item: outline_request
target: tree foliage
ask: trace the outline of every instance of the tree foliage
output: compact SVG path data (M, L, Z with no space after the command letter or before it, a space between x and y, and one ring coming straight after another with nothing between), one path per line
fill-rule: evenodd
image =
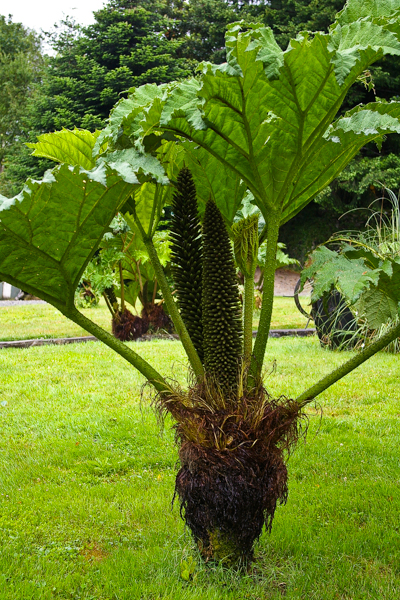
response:
M23 133L26 126L26 114L27 106L32 95L32 88L39 79L42 71L43 61L40 51L41 43L39 38L32 32L23 27L21 23L13 23L10 17L6 18L0 14L0 172L2 171L4 158Z
M165 14L167 8L164 0L155 2L131 0L111 0L105 7L95 13L95 24L83 28L73 22L64 21L64 27L53 39L53 47L58 54L50 59L45 85L46 100L41 108L43 128L48 131L62 128L82 127L91 130L102 126L112 107L129 88L153 82L162 83L188 76L192 72L193 64L178 55L182 41L168 36L170 20Z

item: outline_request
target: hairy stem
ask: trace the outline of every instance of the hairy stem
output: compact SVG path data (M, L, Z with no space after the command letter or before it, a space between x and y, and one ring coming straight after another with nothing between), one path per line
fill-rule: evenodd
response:
M64 315L71 320L76 323L111 348L136 368L155 388L159 392L167 392L171 390L164 379L151 365L125 344L104 330L81 313L74 307L72 309L66 310L60 310Z
M120 283L121 291L121 312L124 312L125 308L124 289L123 271L122 268L122 262L120 259L119 264Z
M342 378L385 347L394 340L400 336L400 323L393 327L384 335L379 339L357 354L351 359L323 378L310 388L301 394L296 400L302 407L313 401L313 399Z
M113 285L112 285L104 290L104 294L106 295L113 310L114 315L120 313L119 303L118 302Z
M143 296L143 285L141 276L140 265L140 261L136 261L136 266L139 283L141 293Z
M151 239L144 235L143 240L149 255L150 260L155 271L156 277L164 298L168 310L192 367L196 377L201 378L204 376L204 369L199 357L173 298L172 294L161 264Z
M246 364L250 361L252 349L252 323L253 319L254 297L254 273L250 276L244 276L244 291L243 314L244 347L244 360Z
M157 279L155 279L154 284L152 299L152 303L154 306L157 290Z
M105 292L102 293L104 294L102 294L105 300L107 306L113 318L115 314L115 313L107 296Z
M257 336L255 341L249 375L249 384L260 378L266 348L268 340L273 307L276 257L276 253L279 231L279 214L270 213L267 229L267 248L262 301L262 305Z

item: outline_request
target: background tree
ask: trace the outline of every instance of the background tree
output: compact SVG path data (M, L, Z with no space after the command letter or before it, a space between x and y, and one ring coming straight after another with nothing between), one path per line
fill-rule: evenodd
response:
M173 22L174 34L183 40L181 51L186 57L199 61L209 61L219 65L226 60L225 41L225 34L227 25L238 20L251 21L262 21L268 3L263 0L255 4L250 0L245 0L241 2L224 0L190 0L186 2L181 0L170 4L169 14Z
M33 32L25 28L19 23L13 23L11 17L0 16L0 174L4 169L4 164L15 148L15 143L19 141L27 125L27 108L34 92L34 85L40 78L43 67L43 61L41 53L41 39ZM4 183L4 175L0 179Z
M9 93L8 97L13 98L15 107L20 106L19 112L15 110L15 122L20 122L17 115L24 114L24 125L18 132L20 142L17 147L10 147L7 162L7 171L1 187L3 193L14 194L19 191L28 176L35 178L42 176L49 163L30 156L31 152L21 142L35 142L38 135L62 128L80 127L93 131L103 127L113 105L131 88L147 83L163 83L182 78L192 74L197 62L178 53L183 42L172 33L172 17L168 16L168 7L166 1L112 0L103 8L95 13L95 24L84 27L67 18L48 37L56 55L47 58L44 71L40 71L40 86L33 86L30 94L25 94L26 83L20 85L20 95L25 101L19 103L16 93ZM10 21L8 26L23 39L26 31L21 24L15 24ZM26 48L31 48L34 38L32 34L25 44ZM4 33L4 39L12 39L11 33ZM32 83L27 75L24 81ZM16 44L10 44L15 49L19 48ZM39 44L37 51L40 58Z
M270 0L267 5L264 5L264 12L259 11L258 15L263 20L264 24L272 28L276 41L285 50L290 39L295 37L301 31L327 31L329 25L334 22L335 14L343 8L344 4L344 0Z
M63 127L71 128L75 126L93 130L102 126L112 107L129 88L139 86L145 83L164 83L191 75L195 64L180 56L179 51L182 42L169 34L172 20L167 15L167 6L164 0L154 2L133 0L111 0L104 8L94 13L95 23L87 27L82 27L72 21L64 21L62 29L52 36L52 45L57 54L50 59L46 81L47 106L41 107L43 129L49 131Z

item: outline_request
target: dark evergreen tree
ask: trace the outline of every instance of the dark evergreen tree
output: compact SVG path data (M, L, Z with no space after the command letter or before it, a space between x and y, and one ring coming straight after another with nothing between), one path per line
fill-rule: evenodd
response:
M45 83L49 109L42 107L42 126L46 130L77 126L92 129L102 127L113 106L129 88L149 83L162 83L185 77L193 72L194 63L180 57L178 51L183 42L169 36L170 18L166 15L167 7L164 0L153 2L149 0L111 0L104 8L95 13L95 23L85 28L68 21L64 22L64 28L54 36L52 42L57 55L51 58Z
M270 0L265 7L264 15L259 15L264 23L272 28L278 43L285 50L290 39L295 37L301 31L327 31L328 27L334 20L335 14L343 8L345 0Z

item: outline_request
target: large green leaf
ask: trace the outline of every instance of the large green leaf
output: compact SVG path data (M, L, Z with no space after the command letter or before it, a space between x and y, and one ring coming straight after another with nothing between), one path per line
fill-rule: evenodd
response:
M170 181L176 177L180 167L181 160L178 156L183 155L183 150L170 142L162 142L157 150L156 156L138 151L134 147L109 152L106 157L101 157L99 162L108 164L113 169L126 181L134 183L139 178L144 177L153 181L145 181L140 187L136 189L134 194L121 209L124 214L131 213L127 217L128 221L133 216L138 219L147 236L153 237L159 222L165 204L170 201L172 192Z
M364 314L370 328L377 329L383 324L400 316L400 258L392 260L386 260L383 264L378 283L373 289L369 290L362 295L360 307Z
M303 271L301 277L302 285L308 279L313 279L313 290L311 300L314 301L320 298L334 286L342 292L349 304L353 304L360 298L361 294L370 288L371 283L376 284L379 279L379 270L371 269L367 267L363 258L357 258L350 260L344 255L331 250L322 245L311 254L309 265Z
M169 182L175 180L182 165L185 155L183 148L172 142L167 142L163 140L157 148L155 157L150 154L139 153L136 149L132 148L122 150L118 150L108 154L107 159L108 164L126 178L130 175L135 177L142 174L147 175L154 173L155 182L145 182L135 193L134 197L130 198L122 210L123 213L131 213L126 217L132 227L132 216L139 221L147 236L152 238L157 228L164 206L171 201L173 189Z
M351 84L354 81L352 73L352 69L357 65L357 70L366 68L367 65L386 54L400 55L400 45L395 34L382 26L370 20L359 20L345 25L338 24L331 34L328 50L334 53L332 61L334 65L335 75L341 86L349 76Z
M101 133L93 151L99 155L102 144L106 143L113 149L130 147L132 144L124 140L130 136L132 131L136 131L139 123L143 116L143 112L147 107L151 107L155 100L159 98L163 98L168 88L166 84L158 86L154 84L147 84L136 89L132 88L129 98L123 99L117 104L111 112L108 125Z
M184 142L182 145L184 149L184 162L190 169L195 183L200 213L204 212L206 203L209 199L213 199L216 203L227 223L231 225L244 197L247 187L243 180L233 171L225 165L220 162L217 158L202 148L190 142Z
M186 138L204 150L200 162L206 163L210 155L217 160L251 191L266 221L273 215L283 223L297 213L343 169L364 144L372 140L381 140L384 134L399 130L400 103L393 103L390 109L379 103L355 110L352 114L333 122L349 88L370 64L387 54L400 55L400 44L392 22L400 7L400 0L394 1L380 13L376 10L364 15L361 21L357 14L358 0L349 0L346 15L354 14L354 18L345 17L327 34L304 35L292 40L286 52L280 51L269 29L258 26L231 25L226 39L228 63L218 66L204 63L199 77L163 87L145 107L141 114L137 107L120 121L124 133L134 143L146 144L146 136L165 133Z
M61 165L46 173L42 181L28 181L21 193L11 200L0 196L0 280L5 280L46 300L58 307L67 308L73 304L74 293L82 273L115 214L125 202L132 190L139 185L125 182L116 172L105 166L89 171L80 168Z
M53 133L47 133L39 136L37 143L26 143L27 146L34 149L33 156L48 158L57 162L65 163L73 166L78 165L87 170L94 168L95 164L95 160L92 154L96 141L100 134L99 130L93 133L89 131L75 128L74 130L63 129ZM105 145L99 147L99 153L105 150Z
M312 254L308 265L303 271L301 277L302 285L308 278L313 280L313 287L312 300L315 301L335 287L343 294L348 304L353 306L357 309L359 317L365 319L370 329L377 329L382 325L400 316L400 258L381 260L365 247L360 246L356 248L346 244L339 253L322 246L316 249Z
M132 96L128 99L120 101L111 114L109 126L104 131L101 138L112 147L118 146L122 139L125 146L153 152L163 165L170 180L175 181L180 168L185 164L191 169L196 186L201 213L208 199L213 198L216 202L228 223L232 223L234 215L241 202L247 186L236 173L221 164L213 155L192 143L177 144L178 139L158 131L154 133L153 128L159 124L160 116L166 99L173 86L156 86L152 84L134 90ZM199 90L199 84L195 78L182 83L182 93L181 102L184 106L190 104ZM149 204L151 201L149 187L143 191ZM170 201L172 190L164 195L164 204ZM192 110L192 119L199 118L199 113L196 108ZM136 196L139 202L140 192ZM151 214L151 207L146 211Z
M375 102L362 107L357 107L342 117L336 120L312 146L312 151L306 154L307 166L302 159L301 163L304 167L293 186L292 192L283 204L281 223L286 222L301 210L306 203L326 186L327 180L331 181L349 162L365 144L371 141L381 142L385 133L394 132L400 132L400 102L383 103Z
M343 10L338 13L336 21L341 25L351 23L359 19L366 18L370 19L391 18L395 18L398 16L400 7L397 0L354 0L350 2L347 2Z
M359 314L365 319L370 329L375 330L380 328L381 326L397 320L400 316L400 297L398 292L395 297L392 293L388 293L388 289L393 289L395 285L398 290L400 285L399 272L397 277L390 281L389 286L380 278L378 285L370 290L365 291L355 305Z
M122 211L127 222L132 230L135 223L139 222L147 237L152 238L155 232L162 214L162 210L165 204L170 198L172 192L172 188L152 183L144 183L136 192L134 196L122 207Z
M106 157L100 158L99 162L108 164L113 169L118 172L125 181L134 183L137 182L137 177L141 177L150 178L163 185L168 185L169 181L166 175L164 167L157 158L149 154L139 152L133 148L130 148L122 150L118 150L108 153Z

